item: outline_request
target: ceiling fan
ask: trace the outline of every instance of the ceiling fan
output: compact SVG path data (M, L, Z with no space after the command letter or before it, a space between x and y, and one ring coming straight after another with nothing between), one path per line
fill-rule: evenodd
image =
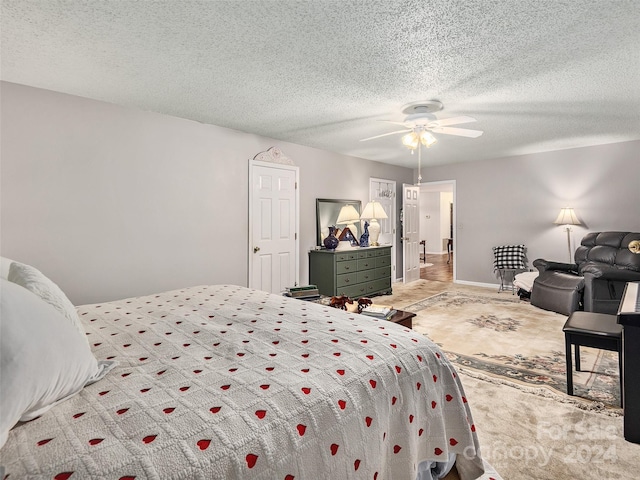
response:
M476 138L483 134L483 131L452 127L452 125L457 125L477 121L473 118L468 116L461 116L437 120L437 117L432 113L443 109L443 103L433 100L431 101L425 101L415 102L404 106L401 112L407 115L404 122L399 122L384 120L386 122L403 126L405 129L374 136L362 139L359 141L367 141L385 136L403 133L408 133L402 137L402 143L413 151L421 144L428 147L436 143L437 139L433 136L431 132L436 133L460 136L472 138Z

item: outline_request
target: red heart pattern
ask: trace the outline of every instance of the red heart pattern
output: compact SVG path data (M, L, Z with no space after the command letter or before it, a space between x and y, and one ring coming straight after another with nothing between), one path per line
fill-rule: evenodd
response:
M210 439L202 439L197 442L197 444L198 448L203 451L209 448L211 441Z
M66 480L68 479L72 476L74 472L63 472L54 476L54 480Z
M391 474L389 470L382 470L377 460L340 446L345 437L365 426L369 438L378 438L388 453L398 457L398 464L406 464L410 473L415 466L416 442L425 442L436 457L452 452L460 453L474 442L472 435L476 430L466 406L467 402L447 361L430 342L414 332L355 315L346 316L326 307L322 318L306 313L317 306L304 302L279 299L261 292L223 286L186 288L162 302L163 294L154 297L143 310L136 308L145 297L128 301L116 310L91 315L91 334L99 336L92 344L98 358L117 357L109 353L119 352L120 370L111 377L130 381L135 376L139 385L131 398L121 397L122 392L115 380L106 384L96 397L111 403L112 421L121 425L138 418L142 410L154 409L156 418L185 420L190 415L202 421L204 410L217 430L223 428L226 419L236 417L236 395L254 395L258 403L248 412L255 423L274 429L283 427L296 432L296 442L318 442L316 431L308 429L316 422L310 403L304 415L270 408L276 396L294 393L300 399L330 408L322 399L326 391L335 392L332 400L341 414L345 432L327 441L331 458L365 478L405 478L407 474ZM460 409L460 419L446 420L455 424L455 437L432 436L430 418L445 398L448 412ZM246 450L237 452L245 467L260 475L272 468L271 460L261 456L259 443L247 443ZM84 439L92 451L102 451L120 441L105 428ZM66 439L53 430L42 435L31 444L43 450L65 448ZM368 407L352 404L349 383L355 380L368 383L366 394L373 400ZM168 442L164 429L136 434L137 441L156 449ZM211 455L212 438L191 439L194 453ZM280 470L279 479L292 480L309 476L298 466ZM217 405L201 405L197 402L210 388L217 389ZM99 410L92 407L85 412L67 411L68 418L79 419L88 413L95 424ZM167 404L166 385L180 393L180 404ZM317 383L318 368L310 368L329 361L321 371L335 374L326 376L332 383ZM57 473L53 478L83 478L87 474L68 470ZM138 472L121 472L113 476L122 480L132 480ZM282 381L288 375L298 376L299 382L293 387ZM251 307L248 299L254 295L264 299L259 307ZM219 303L210 288L229 292ZM213 378L211 372L221 364L224 369ZM152 317L155 304L164 314ZM298 315L287 313L292 305L298 307ZM216 312L202 317L199 308ZM384 420L378 418L381 411L386 411ZM282 421L283 411L291 420ZM157 367L170 363L170 368Z
M249 469L255 468L254 467L259 457L256 455L251 453L246 455L246 462Z

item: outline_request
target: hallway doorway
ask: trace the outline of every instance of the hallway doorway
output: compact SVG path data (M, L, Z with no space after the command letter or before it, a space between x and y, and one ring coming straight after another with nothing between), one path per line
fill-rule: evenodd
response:
M420 240L424 242L421 253L424 251L426 259L421 262L420 278L451 283L456 281L456 235L455 220L456 216L455 199L455 180L448 181L428 182L420 184Z
M452 283L453 281L453 263L448 261L448 254L426 254L426 262L421 262L420 275L421 279Z

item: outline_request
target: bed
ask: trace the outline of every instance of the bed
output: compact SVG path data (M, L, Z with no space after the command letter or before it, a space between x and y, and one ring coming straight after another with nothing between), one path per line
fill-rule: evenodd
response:
M454 462L461 479L500 478L481 457L475 428L460 380L438 347L421 335L398 325L325 306L232 285L207 285L76 308L94 358L116 365L102 378L33 420L19 423L9 431L6 443L0 450L0 461L6 478L101 479L392 479L430 479L445 475Z

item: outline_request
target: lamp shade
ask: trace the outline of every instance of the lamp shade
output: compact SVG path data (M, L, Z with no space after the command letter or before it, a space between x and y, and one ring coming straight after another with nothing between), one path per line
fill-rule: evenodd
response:
M422 131L420 134L420 142L428 148L437 142L437 140L430 132L426 131Z
M404 145L410 149L415 149L418 147L419 139L416 133L414 132L410 132L402 137L402 141L403 145Z
M356 221L360 220L360 216L356 210L353 205L346 205L341 208L337 221L336 219L336 224L349 224Z
M387 219L388 217L382 206L379 202L375 201L371 201L366 205L360 218L363 219Z
M563 225L581 225L581 223L578 219L575 213L573 208L567 207L562 208L558 216L554 222L554 224Z

